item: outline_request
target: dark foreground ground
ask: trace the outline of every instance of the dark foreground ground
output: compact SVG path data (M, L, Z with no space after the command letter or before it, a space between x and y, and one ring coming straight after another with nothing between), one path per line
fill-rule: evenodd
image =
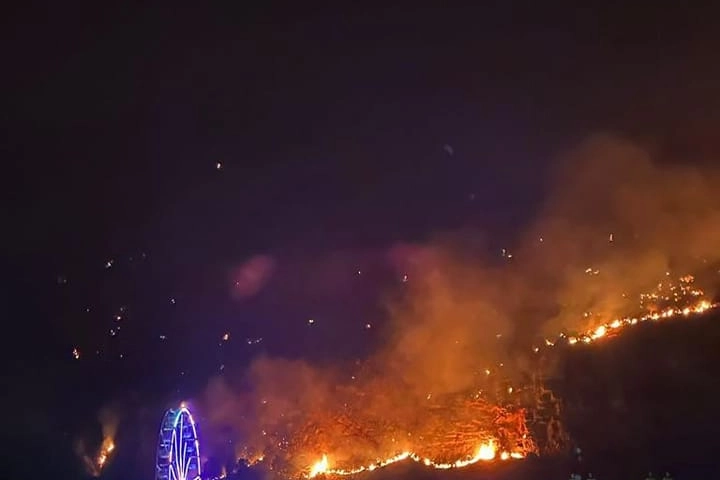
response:
M552 387L564 401L564 422L571 436L573 446L580 446L584 454L581 463L577 462L570 453L492 465L483 465L455 471L433 471L414 464L399 465L358 477L370 480L402 479L425 480L483 480L567 479L573 470L584 475L591 473L600 480L644 479L651 470L659 479L665 471L671 472L675 479L720 479L720 422L718 416L720 393L720 314L713 312L702 317L638 326L620 336L591 346L575 347L559 352L559 365ZM243 477L255 476L248 471Z

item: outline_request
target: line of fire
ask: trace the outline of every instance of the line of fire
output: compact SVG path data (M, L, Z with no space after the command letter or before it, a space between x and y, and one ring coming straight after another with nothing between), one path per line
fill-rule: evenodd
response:
M359 376L371 379L362 383L336 386L332 397L343 399L339 408L320 407L297 418L288 418L282 428L262 432L262 442L244 445L237 464L222 474L229 476L250 470L261 471L275 478L304 478L354 476L381 469L395 463L414 461L424 467L444 470L457 469L477 464L520 462L530 456L547 457L565 455L576 446L565 420L569 413L563 400L567 371L561 364L575 349L593 349L639 324L696 316L716 306L696 284L695 276L686 275L659 283L655 291L641 295L639 307L632 315L589 324L586 331L564 331L526 347L527 362L522 372L499 364L492 368L481 368L469 373L478 379L473 388L447 395L405 396L402 408L393 409L394 402L403 397L402 386L386 375L378 374L379 365L369 362ZM387 408L377 408L379 397L388 396ZM376 408L367 408L373 402Z

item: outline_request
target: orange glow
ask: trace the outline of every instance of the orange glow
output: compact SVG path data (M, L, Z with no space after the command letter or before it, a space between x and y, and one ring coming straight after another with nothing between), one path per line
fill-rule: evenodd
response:
M496 449L493 441L480 446L477 453L475 457L481 460L493 460L496 455Z
M307 478L313 478L320 475L333 476L351 476L366 471L371 471L410 459L413 461L435 469L445 470L455 468L463 468L481 462L487 462L495 460L498 454L495 440L490 440L480 445L473 456L453 462L441 462L435 461L429 458L422 457L412 452L406 451L385 459L379 459L375 462L367 465L347 469L339 468L330 468L329 461L327 455L323 455L321 459L310 467ZM521 459L526 455L520 452L512 452L502 451L499 456L500 460Z
M103 441L98 455L96 460L97 470L102 470L108 459L110 455L115 449L115 445L113 439L110 437L106 437Z
M546 346L550 347L554 346L561 340L565 339L567 344L571 345L575 345L579 342L587 344L594 342L608 336L611 333L615 334L627 327L651 320L656 321L681 317L686 317L692 314L700 314L717 307L719 304L714 304L706 300L702 300L693 305L681 308L677 307L668 307L660 311L655 311L639 317L628 317L618 318L577 335L566 337L563 335L558 335L558 340L553 341L549 339L545 339Z
M321 460L317 462L312 466L308 475L309 478L312 478L318 475L327 473L329 469L329 464L328 460L327 455L323 455Z

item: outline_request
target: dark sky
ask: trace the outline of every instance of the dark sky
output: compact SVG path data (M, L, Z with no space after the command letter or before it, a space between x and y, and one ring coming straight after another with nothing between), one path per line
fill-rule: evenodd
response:
M556 153L596 130L618 132L647 144L665 158L720 155L720 69L716 11L679 4L641 8L610 2L584 7L537 2L505 2L473 8L369 7L316 9L305 6L158 8L49 5L17 6L5 16L0 35L3 97L0 120L4 208L3 248L9 281L5 337L13 357L13 408L25 407L14 428L25 430L24 419L54 416L50 403L79 402L87 407L85 422L94 420L94 409L128 388L142 392L152 382L160 397L175 389L173 381L157 386L156 378L184 363L182 357L155 371L143 363L160 333L190 329L205 350L195 382L182 391L191 395L220 361L213 344L232 318L242 317L242 337L264 334L251 318L277 319L293 310L303 319L322 309L341 312L365 301L384 279L326 303L324 295L304 296L297 276L333 252L348 252L329 266L355 272L356 264L375 265L373 252L400 241L421 241L440 229L487 228L502 238L528 218L544 193L543 177ZM257 253L292 259L293 266L277 292L240 306L227 295L228 272ZM125 351L131 367L103 364L68 373L72 345L81 342L88 353L106 343L111 317L124 305L137 321L125 344L106 347L114 355ZM47 423L31 440L47 447L46 437L75 434L71 422ZM85 380L99 371L112 371L115 379L89 387ZM297 351L281 339L267 349ZM87 305L97 317L80 318Z
M263 10L95 8L76 13L61 6L15 13L3 33L6 103L3 108L12 203L23 208L11 241L15 253L52 247L54 256L80 243L97 251L153 242L200 250L211 241L223 252L272 247L318 232L329 243L371 242L484 219L499 209L514 209L520 190L536 190L537 176L553 152L592 130L609 128L681 149L716 150L712 135L718 120L716 41L709 12L680 6L657 9L524 7L518 2L503 2L503 6L474 9L409 8L322 10L279 8ZM469 192L477 192L479 207L457 211ZM457 154L451 159L443 155L442 145L452 145ZM217 160L226 166L220 177L213 168Z

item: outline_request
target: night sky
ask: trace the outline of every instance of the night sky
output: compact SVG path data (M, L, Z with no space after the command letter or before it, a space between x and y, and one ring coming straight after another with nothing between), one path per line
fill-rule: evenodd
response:
M475 8L337 6L333 9L279 4L265 8L176 7L16 5L5 16L0 30L2 103L3 259L6 298L2 302L6 422L0 430L13 449L13 471L21 478L54 473L56 477L79 478L83 469L72 451L75 438L98 436L97 411L119 401L129 422L146 421L153 432L167 403L199 395L210 377L226 370L239 372L259 353L324 362L365 356L382 334L382 321L366 329L367 318L380 318L386 294L402 283L385 258L394 244L425 242L444 231L484 231L488 250L497 251L536 211L548 188L545 180L558 154L594 132L612 132L642 143L662 161L706 162L720 154L720 79L718 9L655 4L652 8L607 5L583 6L511 1ZM150 479L152 465L127 456L120 471ZM238 283L250 282L249 291L238 291Z

